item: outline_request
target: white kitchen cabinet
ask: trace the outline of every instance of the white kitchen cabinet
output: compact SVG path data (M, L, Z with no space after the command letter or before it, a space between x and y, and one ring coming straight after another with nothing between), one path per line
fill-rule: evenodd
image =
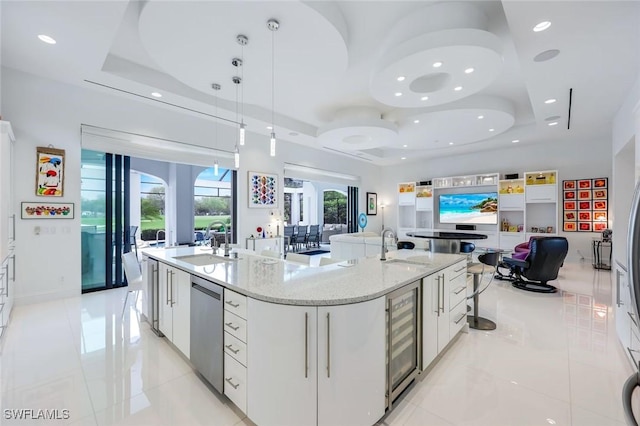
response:
M441 300L440 296L441 288L440 283L441 273L436 273L422 279L422 369L426 369L435 359L439 352L438 345L438 321L440 313L439 305Z
M190 353L190 295L191 279L189 273L169 266L163 263L159 263L159 329L185 356L189 357Z
M318 326L318 418L317 422L318 426L347 425L372 425L385 414L385 373L386 369L385 342L385 297L369 301L350 305L319 307L317 316Z
M557 198L557 184L541 184L535 185L527 185L526 190L526 203L551 203L556 202Z
M246 414L255 423L262 426L295 426L316 425L317 409L317 308L312 306L307 307L275 304L249 299L247 308L252 320L248 322L248 363L247 375L248 389ZM280 404L275 404L276 401L286 401L286 408L282 409Z
M3 194L0 198L0 261L4 261L9 255L9 251L15 237L15 221L13 195L13 188L14 148L15 140L10 123L5 121L0 121L0 194Z
M385 412L385 298L350 305L325 307L305 307L275 304L249 299L248 311L252 317L248 327L248 395L247 414L252 421L261 425L333 425L337 424L362 425L373 425ZM278 399L288 401L286 410L277 410L272 402L263 395L278 395Z

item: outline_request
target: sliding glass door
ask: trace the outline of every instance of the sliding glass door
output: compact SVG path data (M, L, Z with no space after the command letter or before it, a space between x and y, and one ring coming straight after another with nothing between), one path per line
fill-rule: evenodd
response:
M82 150L81 175L81 184L82 202L81 206L82 226L82 293L107 289L126 285L122 270L121 253L131 251L129 231L129 179L130 173L129 157L107 153L88 150Z

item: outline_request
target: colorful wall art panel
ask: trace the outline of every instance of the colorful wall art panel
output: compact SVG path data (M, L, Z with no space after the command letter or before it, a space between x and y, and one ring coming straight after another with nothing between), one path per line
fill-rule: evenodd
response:
M597 178L593 179L563 180L563 230L566 232L601 232L608 228L608 178Z
M37 196L63 197L64 170L64 162L65 150L57 149L50 147L37 147L36 191Z
M249 208L273 208L278 206L278 176L276 175L250 171L248 174L248 192Z
M74 203L39 202L21 202L21 219L74 219Z

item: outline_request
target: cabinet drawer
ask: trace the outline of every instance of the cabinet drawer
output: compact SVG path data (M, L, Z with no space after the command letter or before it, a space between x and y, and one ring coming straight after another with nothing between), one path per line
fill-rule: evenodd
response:
M235 337L229 333L225 332L224 335L224 352L234 358L244 366L246 367L247 348L245 343Z
M528 185L526 188L526 203L544 203L555 202L557 199L557 185L553 184L545 184L541 185Z
M464 326L468 322L466 321L467 315L467 304L463 302L457 305L450 311L449 320L450 321L449 328L449 338L452 339Z
M246 338L247 330L246 321L238 316L230 312L226 311L224 313L224 330L240 340L246 343Z
M247 411L247 389L246 385L247 381L247 372L246 368L233 358L227 354L225 354L224 361L224 393L245 415Z
M466 299L466 295L467 283L466 274L459 275L455 280L449 282L450 296L450 311L456 308L457 305Z
M224 289L224 309L237 315L242 318L247 319L247 300L246 296L241 295L232 291Z
M465 276L466 274L467 265L466 261L462 261L458 263L451 266L446 270L448 278L449 284L451 287L454 281L460 278L460 276Z

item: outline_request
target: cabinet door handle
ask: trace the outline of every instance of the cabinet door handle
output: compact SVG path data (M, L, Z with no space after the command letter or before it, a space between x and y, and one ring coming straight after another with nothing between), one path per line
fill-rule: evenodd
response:
M233 349L231 344L227 345L224 346L235 354L236 354L241 350L239 349L233 350L235 349Z
M171 305L172 307L175 303L174 296L174 276L175 272L174 271L170 271L171 281Z
M169 272L168 268L165 272L166 278L165 282L166 286L166 304L169 305Z
M234 384L231 380L231 378L225 378L225 381L235 389L237 389L239 386L239 384Z
M456 321L455 319L455 324L459 324L466 316L466 314L461 314L461 315Z
M436 278L437 282L437 308L435 312L436 312L439 317L440 315L440 277L439 274Z
M462 286L458 288L457 291L455 291L453 292L457 295L461 293L462 291L466 290L466 286Z
M11 240L15 240L16 219L16 215L14 213L12 216L11 214L12 222L12 227Z
M328 312L326 317L327 321L327 378L331 377L330 376L330 313Z
M9 276L8 265L4 266L5 272L2 277L5 282L4 284L5 286L5 295L8 299L9 295Z
M229 322L227 323L224 324L233 330L236 331L241 327L238 326L234 327L232 322Z
M616 270L616 303L619 308L622 304L620 296L620 285L621 275L622 275L619 270Z
M234 304L233 302L229 300L229 301L224 302L234 308L237 308L241 305L238 303Z
M635 318L634 319L635 315L634 314L628 311L627 312L627 313L629 316L631 320L636 326L637 328L638 324Z
M441 296L441 308L443 315L444 313L444 303L445 293L444 295L445 289L445 275L443 272L441 282L442 287Z
M308 314L309 313L305 312L305 321L304 325L305 329L305 343L304 341L305 347L304 351L305 355L304 365L305 367L305 378L309 377L308 376L308 324Z
M457 273L467 268L467 266L466 265L462 265L461 268L455 270L453 271Z
M14 253L11 257L12 261L12 276L11 281L14 281L15 283L16 277L16 264L15 255Z

